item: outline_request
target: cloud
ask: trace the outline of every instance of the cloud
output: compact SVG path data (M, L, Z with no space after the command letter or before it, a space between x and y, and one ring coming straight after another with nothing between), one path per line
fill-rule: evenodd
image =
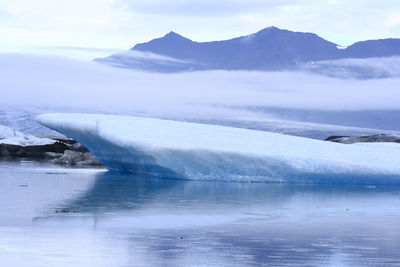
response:
M59 56L61 55L72 58L84 60L91 60L95 58L108 56L112 54L124 52L124 50L112 49L107 48L85 47L57 46L52 47L40 47L33 50L29 51L30 53L39 54L54 55Z
M25 47L35 48L55 46L88 47L127 49L137 43L146 41L163 35L172 30L176 31L196 41L220 40L249 34L271 25L297 31L314 32L334 43L348 45L359 40L393 37L398 37L400 2L396 0L384 0L380 1L364 0L345 1L341 0L222 0L218 1L204 0L187 1L183 0L128 0L16 0L10 1L0 0L0 34L3 38L0 47L0 51L26 51Z
M21 47L25 46L34 47L65 46L114 48L120 46L126 39L126 35L124 36L125 25L128 25L132 14L114 6L115 0L71 0L67 1L59 0L24 0L0 1L0 15L2 18L2 22L0 26L0 34L4 37L0 49L6 45L7 47L14 46ZM1 12L8 15L5 17L1 16Z
M1 94L0 103L6 105L30 105L62 107L92 108L105 111L146 113L151 114L171 114L184 115L208 112L218 112L223 107L243 108L253 106L275 107L316 110L357 110L400 109L400 93L398 86L400 79L360 80L344 80L297 72L254 72L232 71L211 71L171 74L148 73L108 67L92 62L83 62L56 57L9 54L2 54L0 58L0 82Z
M400 99L399 78L374 80L350 80L338 79L298 72L256 72L234 71L209 71L169 74L149 73L109 67L93 62L87 62L51 56L12 54L0 54L0 110L3 115L0 120L23 130L37 129L37 125L32 125L32 115L47 112L81 112L126 114L197 121L203 121L248 128L282 132L297 135L324 138L330 135L338 135L376 133L381 131L368 131L301 123L311 122L394 130L399 129ZM162 59L149 55L154 61Z
M400 77L400 57L393 56L395 57L370 58L360 59L351 58L347 59L333 60L321 61L308 63L302 66L304 70L325 75L334 77L368 79L374 79L396 77Z
M136 13L144 13L168 15L183 16L199 16L232 15L247 13L256 11L261 8L263 9L268 8L280 7L296 3L303 2L300 0L296 1L274 0L221 0L217 1L207 0L194 0L190 1L180 0L165 1L155 0L140 1L136 0L131 1L125 0L121 0L119 4L128 8Z

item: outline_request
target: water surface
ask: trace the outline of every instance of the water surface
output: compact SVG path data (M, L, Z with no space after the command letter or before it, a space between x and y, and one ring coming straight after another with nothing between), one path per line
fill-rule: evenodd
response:
M64 168L42 163L22 162L2 162L0 168L0 266L208 266L284 265L301 266L400 266L400 187L366 186L334 186L292 185L257 183L239 183L169 180L151 177L114 174L101 169Z

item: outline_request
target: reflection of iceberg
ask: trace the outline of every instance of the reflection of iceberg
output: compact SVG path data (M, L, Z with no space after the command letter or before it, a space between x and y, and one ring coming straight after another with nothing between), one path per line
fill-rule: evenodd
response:
M201 212L206 213L212 207L211 213L220 213L248 212L249 206L261 206L265 208L278 210L289 202L299 198L324 198L335 199L336 205L340 206L339 201L355 195L367 195L368 200L383 198L391 194L397 195L399 191L391 186L383 186L375 187L369 186L311 185L253 183L235 183L215 182L193 181L173 179L158 179L152 176L136 175L112 172L102 172L97 174L92 187L84 193L75 198L58 205L58 209L70 211L77 211L81 214L90 214L103 215L108 212L112 213L139 210L149 215L156 209L160 212L173 213L184 209L186 215L188 207L195 206L197 210L207 208Z
M156 200L158 196L164 193L172 191L177 184L183 186L186 181L178 180L151 179L152 177L148 177L141 175L124 174L112 172L97 173L93 186L83 195L69 202L61 208L68 210L77 210L80 212L100 212L123 210L137 209L145 206L146 202L151 202Z
M8 247L19 245L15 250L24 252L33 246L26 246L26 242L41 243L41 249L46 252L48 261L56 262L53 257L67 260L73 259L80 264L84 258L91 264L94 258L102 260L97 266L190 266L194 265L237 266L256 266L267 263L274 266L295 265L299 262L305 262L312 266L363 266L372 262L377 266L383 266L382 262L399 262L398 247L389 245L398 241L398 208L400 201L399 189L391 186L366 187L362 186L302 185L255 183L230 183L157 179L147 176L103 172L97 173L92 187L83 194L73 194L69 200L56 203L58 208L78 211L72 214L51 212L35 219L31 234L26 231L11 231L7 228L0 236L0 241ZM86 180L93 181L92 174L73 179L75 189L81 188L81 183ZM338 263L337 258L349 257ZM109 255L108 261L104 261L104 255ZM38 255L34 253L23 253L23 255ZM59 179L57 184L63 184L64 180Z
M155 119L108 115L80 114L47 114L37 118L41 123L79 141L93 152L99 160L103 162L112 170L156 175L166 177L196 179L241 181L338 183L389 184L400 183L400 146L396 144L361 144L345 145L265 132L234 128Z
M247 209L251 204L277 205L298 192L306 193L316 189L309 185L301 185L246 183L235 183L213 182L193 181L173 179L158 179L154 176L136 175L111 172L102 172L97 174L92 187L84 194L70 201L67 201L58 207L63 210L75 210L81 212L101 214L107 212L112 212L128 210L152 210L156 205L159 210L163 205L167 211L172 206L171 210L185 209L189 205L196 205L200 207L212 207L220 212L227 211L228 204L232 205L236 211L242 208ZM350 190L345 186L341 188L317 186L317 193L335 190ZM351 188L352 192L363 191L368 191L363 187ZM224 204L222 206L221 198Z

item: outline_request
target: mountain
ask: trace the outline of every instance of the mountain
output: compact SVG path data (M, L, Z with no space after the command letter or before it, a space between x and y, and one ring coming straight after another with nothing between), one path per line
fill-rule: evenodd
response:
M253 34L227 40L207 42L195 42L176 33L171 32L160 38L155 39L148 42L135 45L129 52L115 55L96 60L121 67L135 68L167 72L212 69L237 70L265 70L270 71L299 69L303 65L316 62L354 58L362 58L381 57L400 56L400 39L389 39L358 42L344 49L335 44L324 39L313 33L295 32L274 27L270 27Z
M383 57L400 56L400 39L389 38L391 39L371 40L358 42L350 46L346 49L344 51L347 58L364 58L379 57Z

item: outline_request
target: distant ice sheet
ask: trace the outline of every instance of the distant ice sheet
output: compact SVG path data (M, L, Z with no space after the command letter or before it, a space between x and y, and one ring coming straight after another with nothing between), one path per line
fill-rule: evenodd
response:
M44 145L53 144L57 141L47 138L41 138L31 135L27 135L21 132L11 128L4 126L0 125L0 144L16 145L21 146L31 146Z
M217 116L192 116L188 114L177 116L158 114L147 114L147 117L159 118L224 126L281 133L291 135L323 140L330 136L357 136L379 134L399 135L400 131L383 129L390 129L392 124L394 129L400 129L397 125L399 111L378 112L378 111L371 112L365 111L365 117L361 111L356 117L350 112L341 113L339 112L328 113L321 111L313 111L307 112L299 110L277 109L269 109L265 111L265 116L261 113L247 113L248 115L242 110L231 110L231 112ZM58 136L60 134L45 127L36 122L35 118L40 114L49 113L105 113L101 110L76 109L58 108L50 108L25 105L27 106L1 106L0 111L0 125L6 126L24 133L39 136ZM146 115L135 113L128 113L123 115L136 116L144 116ZM357 122L357 127L342 126L347 124L351 125ZM365 125L376 126L376 128L371 128L365 127ZM331 124L324 123L324 121L331 121ZM242 116L237 116L237 113L242 113ZM314 121L311 123L303 120Z
M0 125L0 139L8 138L13 137L20 137L24 135L20 132L16 130L9 127L4 126Z
M396 144L383 143L345 145L273 133L219 126L156 119L111 115L85 114L46 114L38 117L40 123L77 140L90 149L96 156L112 170L137 173L147 173L164 177L209 180L267 182L324 183L375 184L400 184L400 146Z

